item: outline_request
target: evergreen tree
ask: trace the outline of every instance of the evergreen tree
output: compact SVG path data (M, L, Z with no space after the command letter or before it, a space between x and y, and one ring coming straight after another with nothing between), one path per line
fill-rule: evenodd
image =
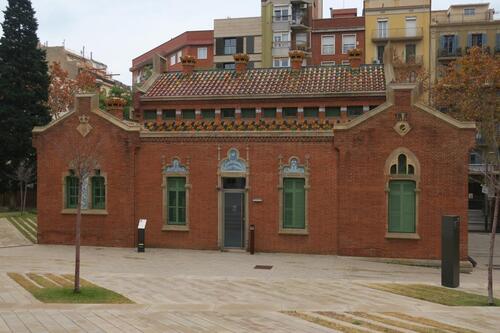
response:
M6 189L8 182L6 175L21 162L27 160L34 160L34 150L31 143L31 132L34 126L43 125L51 120L47 106L49 81L47 64L45 58L45 52L39 48L39 41L37 35L38 24L34 16L35 12L30 0L8 0L8 4L4 14L4 22L2 23L3 35L0 39L0 189Z

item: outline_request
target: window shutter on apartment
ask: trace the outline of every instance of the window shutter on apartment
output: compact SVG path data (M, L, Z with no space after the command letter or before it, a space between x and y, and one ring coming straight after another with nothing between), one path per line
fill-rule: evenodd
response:
M496 46L495 44L496 49L500 49L500 33L497 33L496 36Z
M249 54L253 54L254 52L254 36L249 36L247 37L246 38L246 53Z
M487 40L487 34L483 33L482 36L482 46L485 47L486 47L488 43Z
M471 47L472 45L472 34L468 33L470 34L467 34L467 47Z
M453 52L455 53L457 49L459 46L459 40L458 35L454 35L453 38Z
M445 49L446 37L447 36L440 36L440 49Z
M244 51L243 45L244 39L243 37L237 37L236 40L236 52L239 53L243 53Z
M216 38L216 55L223 55L224 53L224 39L222 38Z

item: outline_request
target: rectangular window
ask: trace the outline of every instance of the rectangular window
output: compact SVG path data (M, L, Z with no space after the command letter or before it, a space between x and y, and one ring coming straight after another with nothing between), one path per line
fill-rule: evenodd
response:
M92 208L95 209L105 209L105 178L101 176L95 176L93 177L92 178Z
M224 63L223 65L223 69L234 70L235 68L235 63Z
M162 119L165 120L175 120L176 118L176 111L177 110L173 109L162 110Z
M224 41L224 54L227 55L232 55L236 53L236 47L237 45L236 38L225 38Z
M380 38L388 38L388 23L387 19L379 19L377 22L377 37Z
M174 54L175 55L171 55L170 58L170 66L174 66L176 63L176 55Z
M289 20L289 6L274 6L274 21L278 22L287 21Z
M349 50L356 48L356 35L354 34L350 34L348 35L342 35L342 52L343 54L347 54Z
M77 208L78 201L79 181L77 177L73 176L68 176L65 178L66 184L66 208Z
M185 109L183 110L182 111L182 119L189 120L194 120L196 118L195 111L196 110L190 109Z
M207 47L199 47L197 50L197 58L200 59L207 59L208 57L208 51Z
M276 108L264 108L262 109L262 113L264 117L264 118L268 119L272 119L276 118Z
M326 35L321 37L321 41L322 49L321 47L322 53L322 55L331 55L335 54L335 36L333 35Z
M253 36L250 36L246 37L246 52L247 54L251 54L255 53L255 37Z
M305 229L305 179L301 178L283 178L283 228L294 229Z
M483 45L483 34L472 34L471 37L471 46L475 46L482 47Z
M363 114L363 106L348 106L347 108L347 112L349 117L355 117L359 116Z
M297 33L295 36L296 44L297 48L307 48L308 46L308 34L306 33Z
M144 113L144 120L156 120L156 110L145 110Z
M289 58L274 58L273 61L273 67L278 68L289 67Z
M475 8L464 8L464 16L474 16L475 14Z
M186 183L186 177L167 177L167 195L168 215L167 224L172 225L186 225L186 191L185 187Z
M384 58L385 45L377 45L377 59L379 64L383 64L384 62L383 56Z
M406 181L399 180L395 181L391 181L389 185L389 223L388 230L389 232L404 233L412 233L416 232L416 185L414 181Z
M344 65L350 65L350 61L348 60L342 60L341 64Z
M304 110L304 117L309 118L314 118L318 117L319 113L319 108L317 107L305 107Z
M336 62L334 61L322 61L321 64L323 66L335 66L336 64Z
M406 63L415 63L416 59L416 45L414 44L406 44L405 47L405 57Z
M245 119L254 119L256 116L256 109L254 108L243 108L241 111L241 117Z
M335 117L340 117L340 112L341 108L339 107L326 107L325 109L325 113L326 117L330 118Z
M201 110L202 118L205 119L209 119L207 120L214 119L215 119L215 110L213 109L203 109Z
M413 37L417 36L417 21L416 17L407 17L406 20L406 36L409 37Z
M283 117L287 117L291 118L293 117L297 117L297 108L291 107L284 107L282 111L283 115Z
M285 32L275 32L273 35L273 47L276 48L288 48L290 47L290 43L289 32L287 31Z
M235 109L229 108L223 108L225 109L221 109L222 117L225 119L235 119Z
M181 61L182 54L182 50L179 50L177 53L177 63L180 63Z

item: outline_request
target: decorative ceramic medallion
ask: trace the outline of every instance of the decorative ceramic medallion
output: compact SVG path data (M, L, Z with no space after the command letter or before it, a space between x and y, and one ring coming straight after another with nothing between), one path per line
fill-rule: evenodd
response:
M228 155L227 159L224 160L221 165L221 171L226 172L246 172L246 165L244 161L239 158L239 153L237 149L233 148L231 148L228 152L227 157Z
M407 121L398 121L394 127L395 131L402 136L405 136L411 129L411 127Z
M83 115L79 117L80 124L76 128L80 134L84 137L85 137L89 134L92 129L92 127L89 123L89 117L85 115Z
M305 174L305 169L303 166L299 166L299 162L298 159L294 158L291 158L289 166L284 167L283 171L285 174Z
M165 168L165 172L172 173L187 173L187 168L181 165L179 159L175 158L172 160L172 164L168 166Z

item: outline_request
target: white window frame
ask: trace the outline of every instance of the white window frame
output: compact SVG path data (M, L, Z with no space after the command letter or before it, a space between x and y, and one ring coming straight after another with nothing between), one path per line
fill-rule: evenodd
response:
M334 66L336 65L336 61L322 61L321 64L321 66Z
M336 40L335 35L322 35L321 38L321 54L324 55L335 55L335 48ZM331 38L333 39L333 43L331 44L325 44L324 40L327 38ZM331 52L327 52L325 51L325 47L332 47Z
M417 34L417 17L413 16L409 17L406 17L405 20L405 28L406 36L409 37L415 37ZM414 26L412 27L408 26L409 22L413 22Z
M377 19L377 37L380 38L385 38L389 37L389 24L388 19L384 18L380 18L382 19ZM381 23L385 23L384 29L381 29Z
M351 48L347 49L345 47L345 37L350 37L354 36L354 47L352 48L356 48L357 44L357 34L343 34L342 37L342 54L347 54L348 52Z
M273 9L273 20L276 22L288 22L291 17L291 6L287 5L275 5ZM278 10L280 13L280 15L279 16L275 14ZM283 15L283 12L286 11L286 15Z
M475 16L475 8L464 8L463 15L466 16Z
M288 58L283 57L283 58L276 57L274 58L273 59L273 68L283 68L290 67L290 59ZM276 65L276 61L278 61L278 65ZM286 60L286 65L285 63Z
M291 44L290 45L291 33L288 31L278 31L273 33L273 47L278 48L289 48Z
M177 62L176 58L176 54L174 54L169 57L170 61L170 66L174 66Z
M183 54L181 49L180 51L179 49L179 52L178 50L176 55L177 59L177 63L180 63L181 62L181 58Z
M198 47L197 50L197 59L201 59L203 60L208 59L208 48L206 47Z
M350 65L350 61L348 60L342 60L341 64L344 65Z

